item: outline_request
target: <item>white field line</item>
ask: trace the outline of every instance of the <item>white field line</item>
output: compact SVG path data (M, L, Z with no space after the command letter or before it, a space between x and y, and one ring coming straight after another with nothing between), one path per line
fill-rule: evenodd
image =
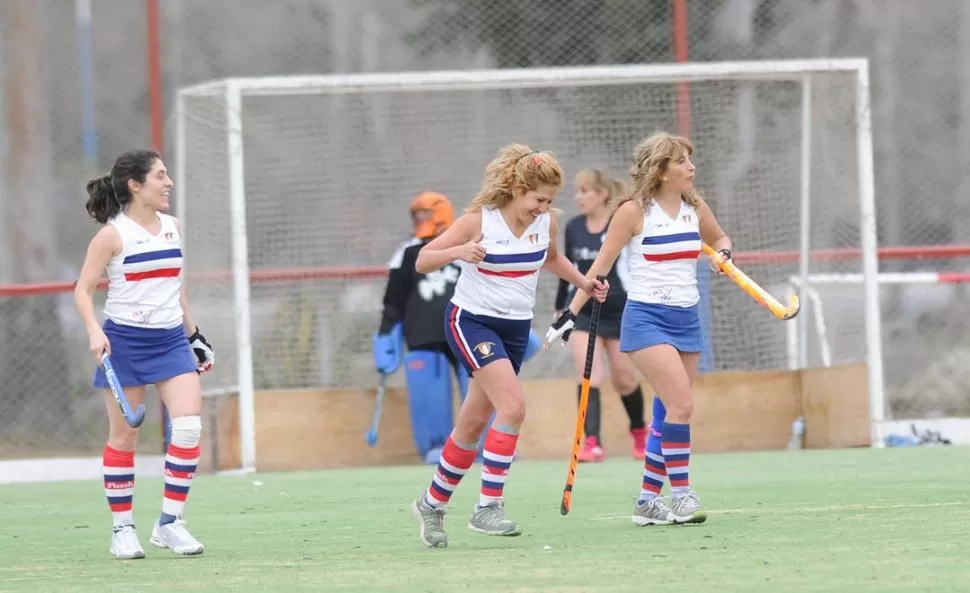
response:
M744 515L755 514L789 514L806 513L810 514L837 511L857 511L944 507L963 506L970 506L970 501L949 501L947 502L900 504L860 504L816 506L768 507L722 509L704 510L708 514L715 515L740 514ZM619 515L604 515L590 518L591 520L606 521L631 518L631 513Z

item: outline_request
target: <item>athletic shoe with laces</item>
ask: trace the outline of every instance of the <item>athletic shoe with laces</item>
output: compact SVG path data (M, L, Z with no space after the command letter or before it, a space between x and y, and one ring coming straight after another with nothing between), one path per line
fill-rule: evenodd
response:
M579 458L579 462L602 462L606 457L605 449L604 449L596 436L588 436L584 442Z
M504 503L500 501L494 503L483 507L477 507L473 513L468 526L471 530L489 535L504 536L517 536L522 533L516 522L507 517L504 510Z
M661 525L671 524L673 521L673 516L660 495L650 499L636 502L632 519L634 524L638 526Z
M177 518L174 522L163 525L155 524L150 541L155 547L170 549L174 554L188 556L201 555L204 550L203 544L190 534L181 518Z
M446 513L446 505L434 507L427 503L423 492L416 500L412 502L411 508L414 515L420 523L420 538L422 543L429 548L442 548L447 547L448 538L443 526L444 517Z
M111 540L110 551L118 560L143 559L145 555L143 548L138 539L137 533L134 525L128 524L114 526Z
M674 524L697 524L705 522L707 517L706 513L701 510L699 498L696 492L692 490L689 490L683 494L673 496L670 507Z

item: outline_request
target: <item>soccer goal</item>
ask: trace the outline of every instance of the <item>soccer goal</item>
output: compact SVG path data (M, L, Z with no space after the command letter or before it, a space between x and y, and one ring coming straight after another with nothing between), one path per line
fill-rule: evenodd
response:
M849 343L832 363L866 362L874 444L885 411L880 336L868 63L865 59L825 59L251 78L230 78L179 89L177 103L176 210L183 219L188 289L198 323L218 349L216 369L204 379L208 395L238 394L241 462L248 469L256 463L254 391L304 387L363 387L375 384L369 339L378 324L386 261L411 232L406 208L414 194L427 188L447 194L460 212L477 190L484 167L502 145L517 142L558 154L569 181L555 204L574 215L572 176L582 168L601 166L625 180L635 144L655 130L686 131L695 143L698 185L735 243L738 264L768 289L784 291L792 277L806 279L813 274L857 274L863 280L841 293L837 306L855 310L854 322L829 328L828 341ZM807 346L812 314L809 307L793 322L776 321L730 283L704 279L709 370L785 369L789 364L789 344ZM573 372L564 348L529 361L525 377L564 376ZM541 330L551 315L555 281L543 280L535 327ZM847 258L813 258L814 250L846 250ZM794 323L799 340L792 340L787 323Z

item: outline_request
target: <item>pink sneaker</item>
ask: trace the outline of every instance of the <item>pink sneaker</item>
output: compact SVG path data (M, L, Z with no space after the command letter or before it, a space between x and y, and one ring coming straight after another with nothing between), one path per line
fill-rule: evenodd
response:
M595 436L589 436L586 439L579 457L579 462L600 462L604 460L606 456L605 451Z
M631 429L631 434L633 438L633 444L632 455L634 459L641 460L645 457L645 452L647 432L646 428Z

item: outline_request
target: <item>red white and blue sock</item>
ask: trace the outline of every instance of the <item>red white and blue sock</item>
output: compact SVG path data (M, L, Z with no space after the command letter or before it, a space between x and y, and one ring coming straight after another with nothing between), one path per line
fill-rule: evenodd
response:
M188 494L200 457L200 447L184 448L173 443L168 446L165 462L164 492L161 516L159 520L160 525L172 523L183 515Z
M662 488L667 476L667 471L662 448L662 428L665 422L666 409L659 397L654 396L652 418L649 428L644 463L643 480L638 502L642 503L657 497L661 495Z
M514 456L519 435L501 431L493 427L488 430L484 445L481 474L482 479L479 508L499 504L503 499L504 488Z
M437 508L447 504L461 480L473 464L477 453L477 444L473 444L468 447L460 446L450 435L445 443L436 469L430 485L425 494L425 500L428 505Z
M677 424L665 422L662 431L662 451L671 487L673 497L676 498L690 491L689 472L689 461L691 449L690 424Z
M134 451L121 451L106 445L103 451L103 464L104 488L115 527L134 524L132 511L135 473L134 456Z

